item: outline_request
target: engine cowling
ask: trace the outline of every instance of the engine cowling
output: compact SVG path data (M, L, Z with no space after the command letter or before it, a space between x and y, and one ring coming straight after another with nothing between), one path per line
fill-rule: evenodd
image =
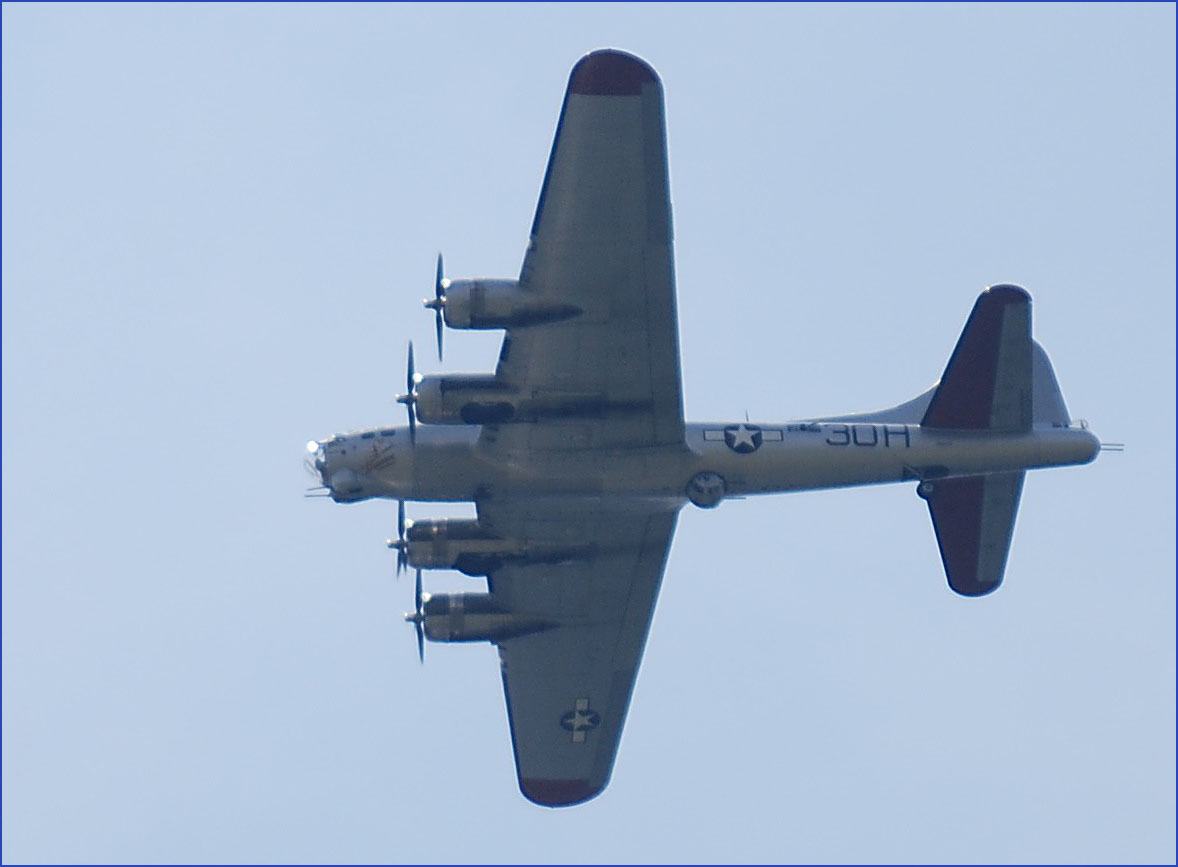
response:
M446 325L456 329L494 329L522 327L560 321L578 315L582 312L579 307L546 299L534 292L521 288L518 281L497 279L468 279L443 281L444 301L443 312Z
M600 418L612 412L621 413L644 406L630 402L611 401L603 393L548 391L535 391L526 397L493 375L422 376L414 388L417 419L426 424L502 424L534 422L543 419Z
M421 622L425 635L433 641L456 642L489 641L495 643L507 639L542 631L555 625L533 615L510 611L497 604L488 593L433 594L423 603Z
M492 424L512 421L516 415L517 393L492 375L473 375L469 376L425 376L415 386L417 419L428 424Z
M406 530L406 559L413 568L454 569L471 576L489 575L506 563L560 563L586 556L591 552L589 546L502 538L486 530L476 519L427 519L413 522Z

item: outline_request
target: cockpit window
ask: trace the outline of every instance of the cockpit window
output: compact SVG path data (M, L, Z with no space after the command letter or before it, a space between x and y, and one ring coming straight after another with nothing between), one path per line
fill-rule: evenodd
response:
M362 439L371 439L375 437L375 432L366 432L362 434Z
M395 430L391 429L388 429L380 431L380 435L383 437L391 437L395 435Z

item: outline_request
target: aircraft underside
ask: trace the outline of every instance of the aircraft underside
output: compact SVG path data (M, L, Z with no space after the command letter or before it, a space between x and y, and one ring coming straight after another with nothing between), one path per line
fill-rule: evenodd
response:
M505 330L495 373L418 376L410 344L404 404L410 425L357 431L309 443L308 465L335 502L397 499L397 569L416 569L413 622L423 659L425 639L444 642L489 641L498 647L519 787L529 801L565 807L592 798L608 783L681 506L715 507L730 497L898 482L911 483L930 511L949 588L967 598L993 593L1002 583L1026 470L1091 462L1102 446L1084 424L1071 421L1046 353L1032 340L1030 295L1017 285L992 285L979 295L939 382L924 394L887 410L774 424L684 423L662 85L651 67L625 52L604 49L585 56L571 72L519 279L446 280L439 254L432 300L440 362L444 328ZM422 569L450 569L486 578L486 593L424 594ZM477 518L405 520L406 501L474 502Z

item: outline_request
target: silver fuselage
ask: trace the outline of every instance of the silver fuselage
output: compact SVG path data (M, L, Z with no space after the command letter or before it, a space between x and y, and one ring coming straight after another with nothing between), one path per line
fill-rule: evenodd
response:
M724 481L724 496L733 497L992 473L1089 463L1099 453L1099 440L1083 426L1036 425L1029 433L1010 433L933 430L913 424L820 422L793 422L778 424L687 424L684 448L634 449L531 453L517 461L499 456L491 460L479 446L479 426L418 426L413 444L407 428L374 429L337 435L320 442L311 461L336 501L353 502L376 497L417 501L476 501L483 496L618 496L686 503L688 484L701 473L718 474Z

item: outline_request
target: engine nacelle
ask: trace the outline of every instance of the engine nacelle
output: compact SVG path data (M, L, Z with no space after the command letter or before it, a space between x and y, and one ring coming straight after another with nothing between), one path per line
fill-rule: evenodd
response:
M592 552L588 546L500 538L487 530L476 520L464 519L427 519L413 522L406 530L406 559L413 568L455 569L471 576L489 575L506 563L559 563L587 556Z
M623 413L637 407L632 403L610 401L601 393L561 392L537 392L525 397L493 375L423 376L415 386L417 419L426 424L469 424L473 425L523 423L547 419L599 418L611 413Z
M446 325L458 329L498 329L529 326L560 321L581 314L581 309L575 306L546 299L533 292L521 288L518 281L497 279L471 279L443 281L444 300L443 312Z
M493 643L551 628L555 624L530 615L506 610L494 602L490 594L484 593L432 594L422 605L422 625L425 635L433 641L454 642L489 641Z
M517 394L515 390L505 385L493 375L474 375L470 376L425 376L415 386L417 418L428 424L492 424L512 421L516 413Z

